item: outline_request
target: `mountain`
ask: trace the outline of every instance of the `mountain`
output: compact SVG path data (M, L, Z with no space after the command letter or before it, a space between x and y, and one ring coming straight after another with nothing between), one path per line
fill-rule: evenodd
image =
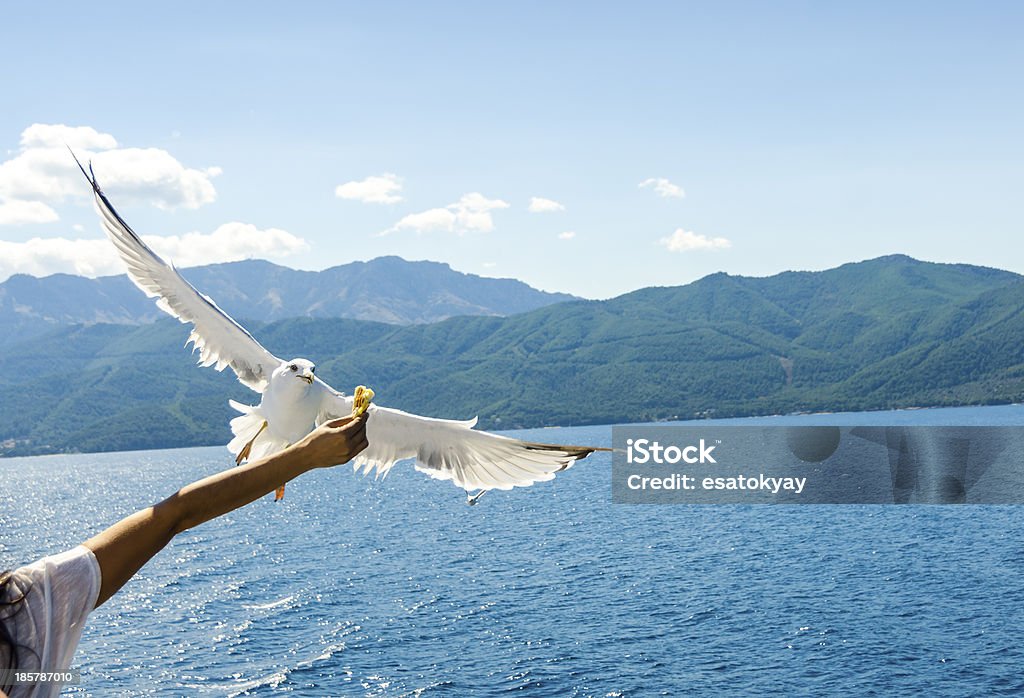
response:
M724 416L1010 402L1024 399L1024 277L990 268L928 263L893 255L821 272L789 272L764 279L715 274L685 286L642 289L607 301L570 301L507 317L455 317L433 324L398 326L347 319L290 318L249 327L267 348L281 357L305 356L318 362L318 375L342 390L362 382L375 388L382 404L443 417L479 417L488 428L644 421ZM0 441L6 454L128 449L227 443L228 397L252 402L257 398L225 373L196 369L181 343L188 332L169 319L142 327L102 324L56 328L46 335L0 349Z
M539 291L517 280L488 278L453 271L447 264L425 261L411 262L392 256L334 267L320 272L297 271L265 261L253 260L182 269L182 274L235 318L268 321L297 317L342 317L399 324L429 323L460 315L510 315L575 298L571 295ZM43 279L17 274L0 284L0 345L38 335L57 326L90 323L143 324L165 317L123 274L93 279L58 273Z

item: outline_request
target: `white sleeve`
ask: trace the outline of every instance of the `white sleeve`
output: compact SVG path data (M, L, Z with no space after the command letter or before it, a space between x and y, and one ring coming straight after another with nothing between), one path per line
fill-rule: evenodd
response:
M16 611L3 620L17 643L27 649L19 653L19 669L26 671L61 672L69 668L80 639L87 616L94 609L100 589L100 569L93 552L82 545L68 551L43 558L14 572L11 579L17 589L8 588L8 600L20 593L24 594L24 600ZM10 698L25 696L36 698L59 695L61 685L48 683L34 686L15 685Z

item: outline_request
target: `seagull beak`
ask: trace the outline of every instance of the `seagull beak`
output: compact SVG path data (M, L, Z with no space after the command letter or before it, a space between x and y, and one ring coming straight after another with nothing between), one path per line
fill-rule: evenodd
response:
M304 380L311 385L314 379L313 374L309 372L305 372L298 376Z

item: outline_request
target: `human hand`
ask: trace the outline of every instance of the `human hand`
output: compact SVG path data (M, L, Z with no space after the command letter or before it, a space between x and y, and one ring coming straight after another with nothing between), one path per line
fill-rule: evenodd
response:
M346 417L326 422L295 444L296 451L311 468L327 467L348 462L368 446L365 429L369 415L367 411L358 418Z

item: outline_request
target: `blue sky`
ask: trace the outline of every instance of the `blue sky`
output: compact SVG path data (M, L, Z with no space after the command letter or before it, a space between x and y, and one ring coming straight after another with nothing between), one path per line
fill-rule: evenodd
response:
M90 203L56 154L61 139L94 158L101 182L137 232L157 236L155 248L185 264L256 254L293 267L315 269L388 254L447 262L463 272L519 278L541 288L604 298L643 286L683 284L715 271L762 276L790 269L821 269L894 252L934 261L982 264L1024 272L1023 218L1019 188L1024 180L1022 7L1014 3L507 3L314 3L291 7L276 3L174 3L153 10L120 3L7 7L0 39L6 70L0 102L0 272L113 271ZM529 211L532 196L558 203L559 210Z

